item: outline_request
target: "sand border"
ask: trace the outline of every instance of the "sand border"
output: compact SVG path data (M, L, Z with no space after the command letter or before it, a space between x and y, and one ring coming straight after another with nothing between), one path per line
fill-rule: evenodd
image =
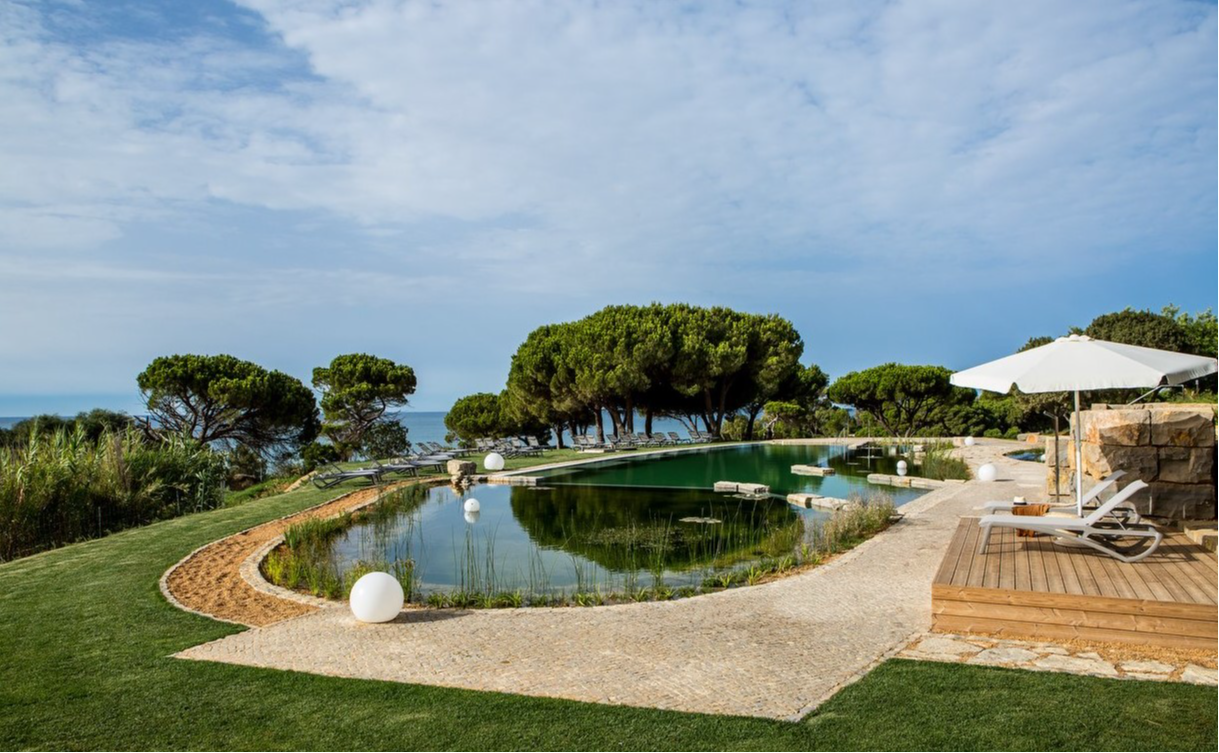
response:
M309 507L247 528L198 547L179 560L162 574L158 582L160 592L170 604L183 611L216 620L246 627L260 627L314 611L327 602L276 587L262 579L258 569L263 557L283 540L282 531L289 523L325 512L327 518L374 504L388 493L417 483L438 482L444 479L411 479L379 486L356 489ZM255 596L256 608L244 608L241 603L218 609L212 603L211 590L235 586L248 588ZM188 578L195 582L184 585L181 581ZM206 555L214 555L213 561L205 561ZM253 568L253 578L246 570ZM234 548L233 552L223 552L227 548ZM245 542L239 541L244 537L252 540Z

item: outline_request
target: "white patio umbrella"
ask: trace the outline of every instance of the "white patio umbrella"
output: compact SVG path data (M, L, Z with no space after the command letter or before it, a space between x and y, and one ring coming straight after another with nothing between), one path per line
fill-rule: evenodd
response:
M958 386L1006 393L1014 386L1027 393L1074 392L1074 431L1077 509L1082 515L1082 453L1080 431L1080 391L1113 389L1150 388L1166 385L1175 385L1217 373L1217 359L1096 340L1083 334L1059 338L1051 343L955 373L950 378L951 383Z

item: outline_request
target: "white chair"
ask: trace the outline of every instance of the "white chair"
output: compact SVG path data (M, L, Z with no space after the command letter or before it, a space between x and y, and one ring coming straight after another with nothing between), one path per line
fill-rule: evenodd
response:
M1100 481L1085 493L1082 499L1082 504L1078 505L1073 501L1050 504L1048 512L1078 516L1078 509L1092 510L1100 494L1111 487L1118 480L1126 475L1125 471L1119 470ZM1009 512L1018 505L1011 502L993 502L987 503L976 509L984 511L988 514L1000 512ZM1129 521L1137 523L1142 520L1132 506L1129 510Z
M1030 530L1056 537L1065 542L1087 546L1127 563L1139 561L1154 552L1163 539L1162 533L1148 523L1133 523L1113 514L1115 510L1137 492L1148 486L1144 481L1135 480L1094 511L1082 518L1057 515L1025 516L1010 514L993 514L982 517L978 523L983 530L978 552L985 555L992 529L996 527Z

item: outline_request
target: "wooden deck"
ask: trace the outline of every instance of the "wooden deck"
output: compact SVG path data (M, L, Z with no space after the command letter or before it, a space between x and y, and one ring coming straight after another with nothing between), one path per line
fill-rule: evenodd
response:
M1054 544L1050 537L1018 538L1012 529L994 529L986 555L977 554L980 532L977 518L962 519L932 585L933 629L942 632L991 634L1034 639L1078 639L1215 650L1219 620L1216 603L1218 558L1179 534L1168 535L1157 551L1145 560L1128 564L1088 549Z

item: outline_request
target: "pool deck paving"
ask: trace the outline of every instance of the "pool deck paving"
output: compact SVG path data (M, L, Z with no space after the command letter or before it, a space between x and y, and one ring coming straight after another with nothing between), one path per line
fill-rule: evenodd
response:
M265 627L256 628L183 651L177 657L339 676L423 684L693 712L799 719L883 660L899 653L931 628L931 581L961 516L972 514L981 503L1021 495L1033 502L1044 498L1044 465L1008 459L1002 455L1017 446L1013 442L984 441L955 451L974 467L989 461L999 468L999 479L992 483L974 482L937 489L903 506L903 520L867 542L819 567L766 584L668 602L628 604L593 608L536 608L464 611L411 608L392 622L378 625L357 623L343 603Z

